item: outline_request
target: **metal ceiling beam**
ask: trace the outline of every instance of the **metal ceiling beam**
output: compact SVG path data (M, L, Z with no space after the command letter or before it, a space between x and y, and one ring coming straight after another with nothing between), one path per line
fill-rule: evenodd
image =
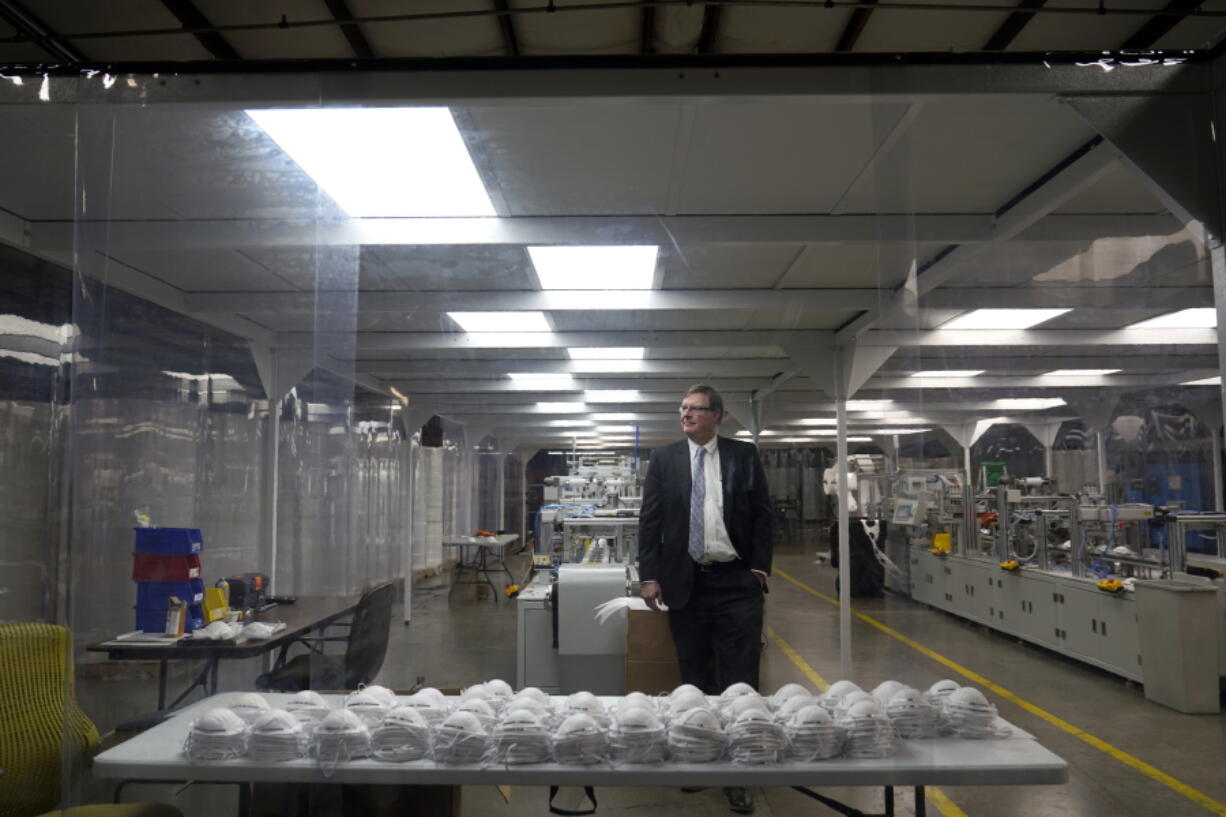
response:
M1145 346L1169 349L1179 346L1217 346L1217 329L1163 329L1061 330L937 330L926 331L902 330L873 330L862 333L859 337L860 344L876 346L916 347L1063 346L1072 347L1093 346Z
M464 378L503 375L508 372L573 374L594 376L601 373L583 369L587 361L504 358L488 360L425 359L416 358L406 360L384 361L357 360L355 367L389 380L401 377L440 376ZM638 367L638 373L646 375L691 375L698 372L714 372L727 377L753 376L760 377L790 365L790 360L782 358L742 358L699 360L689 359L632 361Z
M346 0L323 0L330 14L340 25L341 31L348 43L355 56L361 59L372 59L376 56L370 44L349 8Z
M873 308L881 302L885 291L876 289L808 288L804 289L646 290L605 291L577 290L529 291L507 290L469 291L401 291L367 290L359 292L357 310L363 314L405 312L420 315L450 311L568 311L773 310L835 311ZM1053 287L977 287L938 289L919 300L920 307L937 311L981 308L1074 307L1087 310L1172 309L1213 305L1212 287ZM313 314L328 292L258 292L188 293L182 301L188 314L233 313L250 314Z
M493 0L493 7L498 13L498 22L507 56L520 56L520 50L510 6L507 0Z
M880 309L870 310L838 330L838 340L845 343L883 318L892 316L950 279L954 273L953 266L940 263L956 256L960 258L976 251L1012 240L1028 228L1043 219L1075 195L1093 184L1117 166L1121 157L1119 150L1100 140L1078 151L1041 177L1042 183L1028 185L1024 199L1016 197L998 211L992 238L988 244L977 247L953 246L897 290Z
M0 0L0 19L9 24L20 37L36 45L48 54L51 62L81 63L89 61L80 51L64 39L37 16L17 0Z
M527 390L504 375L475 379L441 378L437 377L419 378L378 378L406 394L491 393L509 393L536 401L548 401L555 399L581 398L583 390L621 390L661 392L683 394L694 383L694 378L676 379L643 379L630 376L616 377L582 377L574 381L574 386L563 390ZM770 381L759 375L750 377L720 378L728 392L748 392L762 387Z
M1098 369L1119 368L1125 372L1168 371L1175 367L1190 369L1212 368L1217 366L1217 356L1213 354L1184 354L1174 357L1168 354L1128 355L1116 346L1097 355L1082 353L1060 347L1040 347L1035 349L1027 349L1015 356L1002 351L992 354L967 354L963 349L953 358L941 358L939 362L970 370L1003 371L1022 373L1049 371L1060 369ZM938 361L898 359L897 355L891 362L892 368L880 370L877 376L902 376L921 368L933 368Z
M455 332L361 333L355 340L351 337L337 337L338 343L355 342L358 351L389 351L427 349L495 349L536 348L658 346L679 348L729 346L830 345L832 332L817 330L703 330L699 331L581 331L538 333L484 333L470 334ZM290 332L278 334L277 348L316 348L327 343L327 337L313 332Z
M695 48L695 53L700 55L715 53L718 34L723 10L721 5L708 3L704 7L702 23L698 39Z
M859 7L854 9L846 25L841 34L835 47L835 52L849 52L854 50L856 44L873 13L873 6L877 5L877 0L858 0Z
M1163 13L1154 15L1120 46L1121 50L1144 50L1152 48L1159 40L1173 29L1183 18L1183 14L1200 8L1204 0L1169 0L1163 9Z
M161 0L163 6L175 16L185 29L191 29L196 40L218 60L241 60L240 55L220 32L213 30L212 24L202 12L189 0Z
M570 217L439 218L226 220L77 222L67 221L30 221L27 248L33 251L71 251L80 239L113 249L178 250L256 247L443 245L657 244L663 246L696 244L747 245L770 243L903 243L972 244L1000 240L1001 228L991 214L830 215L803 214L758 216ZM1175 218L1165 215L1050 215L1034 220L1024 236L1009 236L1020 241L1087 241L1101 238L1167 235L1181 228Z
M1045 6L1046 0L1020 0L1016 7L1018 11L1013 11L993 34L983 47L983 51L1005 51L1025 27L1036 15L1034 10Z

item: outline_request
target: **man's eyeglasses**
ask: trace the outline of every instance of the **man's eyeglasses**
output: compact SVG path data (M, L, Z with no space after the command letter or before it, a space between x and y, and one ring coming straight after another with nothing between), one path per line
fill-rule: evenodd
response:
M687 413L707 412L716 410L710 407L688 406L683 405L678 407L679 414L683 415Z

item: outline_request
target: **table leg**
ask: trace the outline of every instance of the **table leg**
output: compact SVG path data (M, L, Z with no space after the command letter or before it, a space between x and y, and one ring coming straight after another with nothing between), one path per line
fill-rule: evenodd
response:
M894 817L895 810L894 791L894 786L884 786L884 817Z
M206 697L217 693L218 689L218 678L220 661L214 658L211 662L211 670L209 676L209 682L205 685L205 690Z
M917 786L915 789L915 813L916 817L926 817L926 799L924 786Z
M158 712L165 709L166 686L166 679L168 668L168 659L162 658L159 662Z

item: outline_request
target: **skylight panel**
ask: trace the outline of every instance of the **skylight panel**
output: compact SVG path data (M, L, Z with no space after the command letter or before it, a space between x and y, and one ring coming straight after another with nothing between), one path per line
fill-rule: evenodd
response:
M910 376L916 378L972 378L983 374L985 370L923 370L912 373Z
M253 109L245 112L349 217L487 217L497 215L449 109L444 107Z
M1071 308L1047 309L1006 309L984 308L962 314L940 326L941 330L1008 329L1026 329L1047 321L1071 311Z
M581 402L538 402L535 404L538 411L544 413L577 413L587 411L587 406Z
M542 290L650 290L654 277L658 248L653 245L616 245L612 246L538 246L527 249Z
M490 311L488 312L447 312L448 316L458 324L464 331L472 333L495 332L513 333L518 332L541 332L548 333L552 330L542 311Z
M1032 410L1052 408L1066 405L1065 400L1058 398L1001 398L993 401L993 407L1003 409Z
M572 360L627 360L642 359L645 354L645 347L571 347L566 350Z
M1089 377L1104 376L1117 373L1122 370L1117 368L1115 369L1062 369L1045 372L1043 376L1060 377Z
M1216 328L1217 324L1216 308L1211 307L1190 308L1164 314L1132 324L1128 328L1155 329L1206 328Z
M515 388L529 391L566 390L576 389L576 383L571 375L563 373L508 373L508 377L512 380Z
M641 393L637 390L586 390L584 393L584 399L589 402L598 403L633 402L641 400Z

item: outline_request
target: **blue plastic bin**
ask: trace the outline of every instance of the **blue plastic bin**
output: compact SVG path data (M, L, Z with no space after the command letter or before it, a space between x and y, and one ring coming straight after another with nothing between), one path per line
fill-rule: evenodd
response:
M153 582L136 582L137 588L137 608L166 608L169 597L173 596L178 598L189 606L202 604L204 599L204 582L200 578L183 581Z
M203 546L203 536L199 529L161 527L142 528L138 526L135 530L135 552L149 554L176 555L188 555L199 553Z

